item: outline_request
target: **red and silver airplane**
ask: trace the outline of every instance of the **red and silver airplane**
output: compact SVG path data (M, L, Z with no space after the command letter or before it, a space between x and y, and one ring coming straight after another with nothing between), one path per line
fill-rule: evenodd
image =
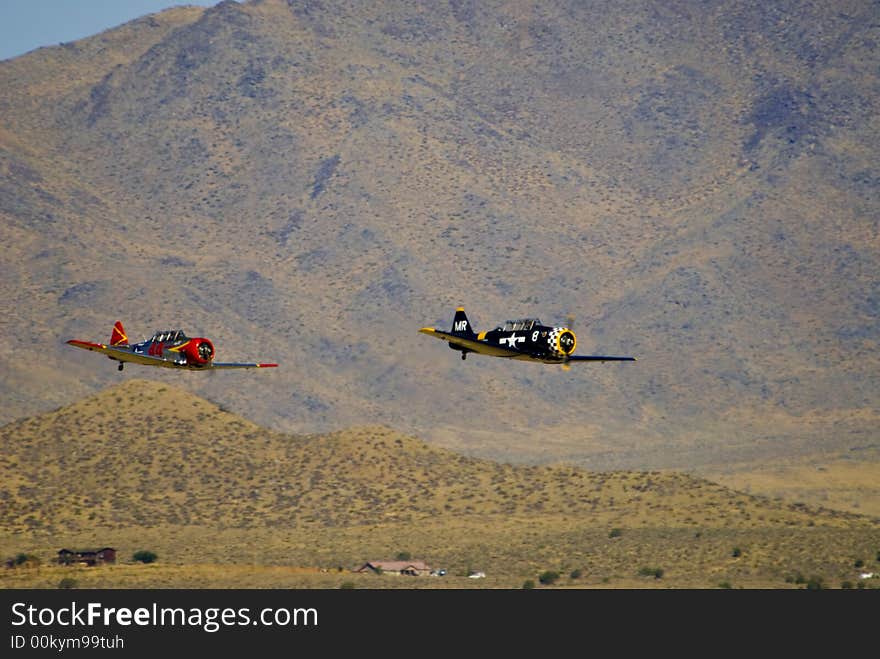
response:
M202 370L240 368L259 368L278 367L277 363L222 363L213 361L215 353L213 344L210 339L200 337L194 338L187 337L182 330L157 331L150 339L130 345L121 321L117 321L114 325L109 345L73 339L66 342L72 346L105 354L112 360L119 362L118 369L122 372L125 361L143 365L192 370Z

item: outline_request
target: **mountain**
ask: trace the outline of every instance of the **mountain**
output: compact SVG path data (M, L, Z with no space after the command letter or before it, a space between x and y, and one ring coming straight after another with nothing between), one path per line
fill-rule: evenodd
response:
M207 9L181 6L88 38L0 62L0 238L5 246L0 285L3 422L44 411L137 376L184 388L281 433L319 433L376 423L470 455L525 462L565 460L596 469L705 468L816 456L878 458L878 233L876 3L702 2L644 3L393 1L357 5L331 0L226 2ZM560 368L475 358L463 363L443 345L417 334L424 325L446 326L462 304L478 330L522 315L562 324L572 315L580 353L633 354L639 362ZM133 337L176 328L213 338L220 359L280 362L272 372L218 374L116 371L112 363L63 345L70 338L105 341L118 318Z
M335 580L350 579L350 571L368 560L380 560L406 550L462 577L470 567L490 572L494 586L519 587L523 579L551 568L569 573L580 567L589 583L637 584L641 567L663 567L668 587L714 587L721 581L781 588L797 574L822 576L831 585L856 577L854 559L872 562L880 544L877 518L749 495L681 472L591 472L569 465L514 465L463 456L378 425L315 435L289 435L265 429L181 388L135 378L58 409L0 427L0 556L33 555L43 562L43 571L0 570L0 587L55 586L63 575L49 565L61 547L116 547L120 571L78 576L103 587L169 585L200 587L228 583L232 575L253 587L270 577L287 579L274 568L343 568ZM161 557L157 571L131 573L133 552L147 548Z

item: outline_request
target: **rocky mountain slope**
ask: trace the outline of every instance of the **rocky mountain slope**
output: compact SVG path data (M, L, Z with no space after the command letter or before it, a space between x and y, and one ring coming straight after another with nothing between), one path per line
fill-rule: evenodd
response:
M594 468L697 467L791 456L877 452L878 322L877 68L878 13L874 2L759 3L477 2L420 3L401 0L352 6L335 0L226 2L209 9L183 7L151 15L94 37L0 62L0 307L2 420L9 421L66 403L122 379L145 377L193 391L279 432L310 433L379 423L465 453L517 461L574 460ZM424 325L448 326L457 305L464 305L478 330L512 317L536 316L553 323L574 319L579 351L637 355L638 363L559 368L475 358L463 363L440 343L416 333ZM214 374L117 371L110 362L63 345L68 337L105 341L118 318L134 338L171 327L214 338L219 358L279 361L273 372Z

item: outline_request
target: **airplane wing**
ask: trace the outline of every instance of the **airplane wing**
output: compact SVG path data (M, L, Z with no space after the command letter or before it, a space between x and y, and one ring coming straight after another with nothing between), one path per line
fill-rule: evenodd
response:
M480 354L521 359L540 359L533 355L516 350L488 344L480 341L465 338L433 328L421 328L419 332L438 338ZM574 361L590 361L595 362L618 361L637 361L637 358L626 356L576 355L561 359L548 360L548 363L566 363Z
M104 354L116 360L150 366L159 366L173 368L185 368L191 370L198 370L244 368L261 368L278 367L277 363L222 363L212 362L204 366L196 366L189 364L180 364L168 359L142 354L134 353L103 344L77 340L70 340L66 342L72 346Z
M117 360L133 362L144 364L153 364L159 362L165 362L166 360L160 358L147 355L138 354L125 350L121 350L115 347L104 344L90 342L72 339L67 341L67 344L90 351L99 352Z
M421 328L419 332L438 338L480 354L502 357L522 357L527 354L517 350L493 345L481 341L464 338L457 335L432 328Z
M74 339L66 342L72 346L104 354L118 361L153 366L174 367L179 365L170 360L154 356L136 353L103 344L84 341Z
M580 356L574 355L576 356L569 356L566 360L567 362L578 361L597 361L601 362L612 361L637 361L637 358L625 356L604 356L592 355Z
M109 348L108 345L72 339L67 341L66 343L72 346L92 351L101 352L108 355Z

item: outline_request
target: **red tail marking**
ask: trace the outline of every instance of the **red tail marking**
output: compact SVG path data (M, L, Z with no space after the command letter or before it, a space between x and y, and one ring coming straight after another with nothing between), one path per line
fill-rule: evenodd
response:
M128 338L125 332L121 321L117 321L114 325L110 343L111 346L124 345L128 345Z

